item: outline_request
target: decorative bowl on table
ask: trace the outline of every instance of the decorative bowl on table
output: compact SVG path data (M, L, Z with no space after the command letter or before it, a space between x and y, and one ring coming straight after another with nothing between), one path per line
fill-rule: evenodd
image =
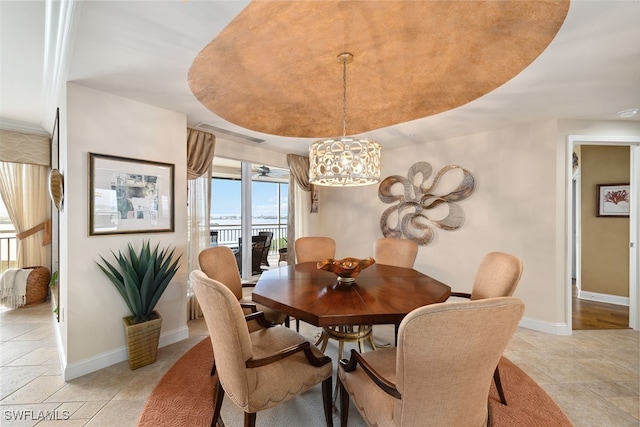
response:
M339 283L350 283L355 281L355 279L361 271L375 263L374 258L362 259L349 257L340 260L330 259L326 259L317 263L317 268L320 269L331 272L337 275Z

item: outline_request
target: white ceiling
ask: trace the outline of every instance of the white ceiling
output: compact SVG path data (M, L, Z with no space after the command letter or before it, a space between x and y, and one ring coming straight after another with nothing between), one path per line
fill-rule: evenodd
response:
M221 119L202 106L190 92L187 82L188 70L197 53L226 26L249 2L243 1L82 1L54 3L63 19L60 33L45 33L46 2L1 0L0 5L0 128L50 129L55 107L50 101L55 98L54 81L65 80L186 114L190 127L202 122L264 140L261 146L282 152L306 153L311 139L277 137L242 129ZM380 141L383 147L398 147L546 119L621 120L616 114L620 110L640 107L640 0L602 1L578 0L572 2L566 21L547 50L519 75L492 92L459 108L433 116L370 132L365 134Z

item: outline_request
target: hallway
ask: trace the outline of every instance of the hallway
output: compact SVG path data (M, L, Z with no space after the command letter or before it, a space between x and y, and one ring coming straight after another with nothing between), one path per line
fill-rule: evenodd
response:
M572 304L573 310L572 330L613 329L629 329L629 307L620 305L597 302L577 298L577 288L573 285L573 300Z

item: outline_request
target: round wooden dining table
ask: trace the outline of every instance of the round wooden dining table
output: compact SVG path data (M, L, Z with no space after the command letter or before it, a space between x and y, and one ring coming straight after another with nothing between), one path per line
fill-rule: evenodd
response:
M253 301L284 313L318 327L349 325L399 324L409 312L419 307L447 300L451 292L450 287L414 269L390 266L376 263L362 271L352 283L338 283L336 274L317 268L317 262L308 262L268 270L262 273L252 293Z

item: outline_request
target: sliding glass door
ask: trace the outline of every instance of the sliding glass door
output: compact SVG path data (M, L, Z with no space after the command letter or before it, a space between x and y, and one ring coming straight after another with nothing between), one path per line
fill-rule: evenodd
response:
M215 158L212 185L211 222L212 244L229 246L236 254L236 259L240 267L242 278L248 280L265 269L278 267L278 249L286 247L288 191L288 170L226 159ZM252 243L245 249L243 235L252 236L248 241ZM260 248L266 244L265 249Z

